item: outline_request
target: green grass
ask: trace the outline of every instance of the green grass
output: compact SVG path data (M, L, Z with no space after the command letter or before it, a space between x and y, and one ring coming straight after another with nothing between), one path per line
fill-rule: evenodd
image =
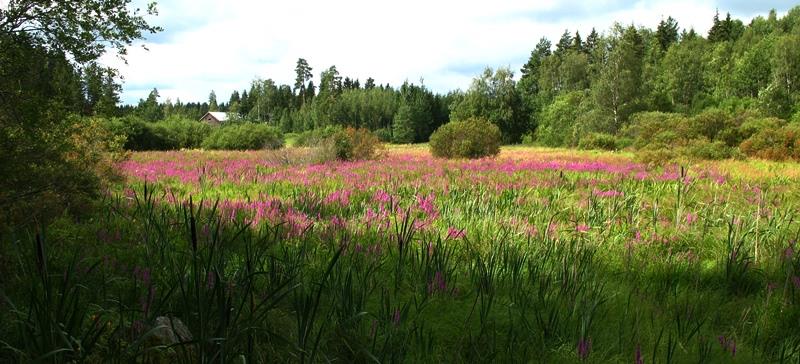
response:
M298 164L260 152L216 152L140 153L120 167L130 178L102 200L90 219L75 221L65 217L49 225L38 235L19 232L3 237L7 277L2 286L6 310L0 315L0 358L8 361L101 362L576 362L705 362L799 362L800 356L800 259L794 244L800 232L796 217L799 188L795 178L769 174L797 170L797 165L731 161L679 167L646 168L633 163L629 154L506 146L497 160L449 161L432 159L423 146L390 146L382 160L318 165ZM174 317L185 323L193 338L168 344L154 336L156 317Z

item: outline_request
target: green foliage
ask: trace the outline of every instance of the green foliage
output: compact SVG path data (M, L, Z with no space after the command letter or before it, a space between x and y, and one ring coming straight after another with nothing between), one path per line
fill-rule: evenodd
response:
M793 123L780 127L765 127L755 133L741 144L741 151L748 156L753 157L774 160L785 160L789 159L800 160L800 124Z
M100 56L114 48L120 55L145 32L156 32L159 28L148 25L141 13L128 8L129 0L106 1L90 0L68 2L58 1L23 1L7 2L0 11L0 89L0 151L3 156L0 169L0 233L7 224L39 224L66 211L78 214L87 212L91 199L96 198L105 185L108 158L105 153L116 148L118 140L107 133L101 123L73 117L82 113L110 113L117 89L113 84L113 71L89 70L83 78L79 66L93 67ZM156 9L151 5L147 8L152 12Z
M313 147L318 145L338 132L342 131L342 128L338 126L329 126L324 128L315 129L304 132L298 134L295 141L295 146L302 147Z
M413 143L415 139L413 112L411 106L405 104L400 106L395 116L392 128L392 142L402 144Z
M580 140L577 146L580 149L587 149L610 150L617 150L621 148L622 144L616 136L603 133L591 133L583 136Z
M605 132L616 133L627 123L629 116L642 108L640 104L642 81L642 72L644 52L644 45L642 37L638 30L631 26L624 28L618 25L614 28L615 36L612 40L611 47L607 48L606 53L602 56L603 62L602 69L593 86L593 93L598 107L612 121Z
M389 128L381 128L376 130L372 133L382 142L387 143L392 141L392 130Z
M585 92L579 91L573 92L558 96L554 102L543 109L541 113L538 128L536 132L536 140L540 143L547 146L576 146L579 136L577 121L579 115L581 103L585 100L586 96Z
M500 68L495 71L488 67L482 74L474 79L470 88L461 100L451 106L452 110L451 119L457 121L473 118L481 118L489 121L500 128L505 143L518 143L525 132L529 130L528 119L524 112L522 99L517 91L516 83L513 79L513 74L508 68Z
M281 148L284 143L282 133L275 128L265 124L244 122L228 124L215 128L203 142L201 146L205 149L242 150L275 149Z
M378 157L382 149L380 141L375 135L368 130L363 128L358 129L350 128L343 130L334 135L334 140L337 140L337 157L341 160L366 160ZM346 139L343 148L339 148L338 140Z
M470 118L463 121L453 121L440 127L431 135L430 142L430 149L432 154L437 157L450 158L480 158L490 156L496 156L499 152L499 148L501 140L501 133L499 128L487 120L478 118Z
M133 116L114 118L105 121L109 128L115 134L125 138L124 149L137 151L150 150L174 150L188 148L199 148L202 144L204 139L210 135L212 130L211 126L203 122L175 117L160 122L148 122Z
M734 147L729 146L722 141L717 140L717 141L710 142L706 139L696 139L689 142L683 154L693 159L700 160L720 160L738 157L738 150Z

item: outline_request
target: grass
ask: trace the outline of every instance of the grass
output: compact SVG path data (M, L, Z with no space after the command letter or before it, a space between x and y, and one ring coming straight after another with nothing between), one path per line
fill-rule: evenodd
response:
M303 149L268 152L177 152L137 153L120 167L128 181L110 190L90 220L59 219L38 234L19 232L3 237L9 278L3 282L4 311L0 328L0 359L11 361L94 362L560 362L800 362L800 255L796 254L798 185L796 165L751 161L732 161L652 168L635 163L630 154L507 146L496 159L445 161L431 158L424 145L390 146L381 160L309 165Z

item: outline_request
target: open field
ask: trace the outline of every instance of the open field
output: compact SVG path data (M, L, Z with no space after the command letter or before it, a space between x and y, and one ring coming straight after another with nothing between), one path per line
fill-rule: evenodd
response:
M66 297L63 311L95 325L76 324L71 334L93 344L89 361L128 360L271 362L619 362L623 363L688 362L800 362L800 256L797 251L800 165L788 163L732 161L652 168L636 163L629 154L515 147L505 148L497 159L435 160L423 146L391 147L380 160L307 164L309 150L290 148L273 152L210 152L196 151L136 153L119 167L128 178L109 192L100 211L78 224L65 219L53 225L38 245L23 237L8 264L20 264L11 282L21 288L11 299L27 303L26 289L42 290L40 306L56 305ZM154 334L157 317L178 317L191 339L167 341ZM48 346L49 337L8 344ZM1 332L25 332L25 327L3 324Z

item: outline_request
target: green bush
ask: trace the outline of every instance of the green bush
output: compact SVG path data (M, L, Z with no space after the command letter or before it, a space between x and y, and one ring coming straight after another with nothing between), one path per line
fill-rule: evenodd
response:
M658 112L645 112L632 115L630 124L623 130L622 134L627 137L631 138L634 149L658 149L658 147L650 147L651 144L671 144L677 140L688 140L691 135L688 119L685 116L678 114Z
M620 149L620 142L616 136L604 133L591 133L586 135L581 138L578 144L578 148L583 149L615 150Z
M662 165L677 158L678 154L676 150L665 145L650 144L646 149L638 150L636 154L636 160L643 163L653 165Z
M348 128L337 132L323 142L321 146L320 157L321 161L334 160L332 159L347 161L375 159L379 155L382 148L380 140L368 130L363 128L356 129L352 128Z
M150 150L175 150L183 148L196 148L200 147L204 139L211 133L212 127L206 123L189 119L173 118L158 122L148 122L133 116L129 116L122 118L115 118L106 121L107 128L114 134L125 137L124 149L137 151Z
M239 150L277 149L283 146L284 142L282 133L276 128L264 124L244 122L246 123L236 123L221 126L213 130L209 136L203 141L202 146L204 149Z
M392 130L389 128L382 128L378 129L373 132L378 139L382 142L387 143L391 141L392 139Z
M743 141L762 131L772 129L778 129L782 127L786 124L783 120L771 117L753 117L745 120L738 129L739 133Z
M740 149L746 156L779 161L789 159L800 160L800 124L793 123L779 128L773 127L765 128L755 133L741 144Z
M333 125L335 126L327 126L323 128L315 129L303 132L298 134L295 140L295 146L302 147L312 147L317 146L324 141L343 129L339 126Z
M454 158L479 158L489 156L494 156L498 154L501 140L501 132L497 126L484 119L474 118L470 118L463 121L454 121L444 125L437 129L430 137L430 146L431 152L435 157Z
M715 141L711 142L706 139L695 139L690 142L685 149L683 154L693 159L708 160L719 160L731 158L737 156L737 148L729 146L722 141Z

